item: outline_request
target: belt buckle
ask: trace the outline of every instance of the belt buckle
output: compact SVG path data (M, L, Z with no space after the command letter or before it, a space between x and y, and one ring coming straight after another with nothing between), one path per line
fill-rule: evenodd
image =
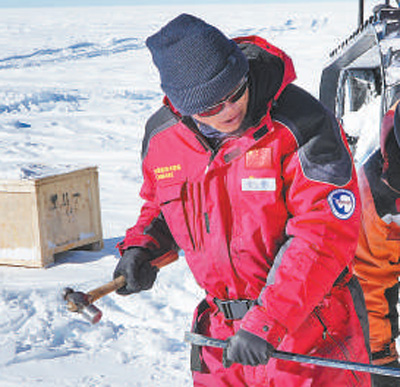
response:
M221 310L224 315L225 319L230 320L241 319L245 315L252 305L252 302L249 300L243 299L245 300L220 300Z
M220 300L220 304L221 310L224 315L225 319L229 320L233 320L233 314L231 309L231 305L229 305L233 302L230 300Z

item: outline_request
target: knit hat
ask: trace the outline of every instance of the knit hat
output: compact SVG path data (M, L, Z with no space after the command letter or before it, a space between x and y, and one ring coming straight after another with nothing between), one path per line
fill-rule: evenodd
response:
M248 71L249 66L247 59L235 42L227 38L221 31L198 18L187 14L181 14L166 25L158 32L147 39L146 44L151 52L154 62L159 71L161 80L161 87L176 109L183 115L192 115L203 111L220 101L237 86Z

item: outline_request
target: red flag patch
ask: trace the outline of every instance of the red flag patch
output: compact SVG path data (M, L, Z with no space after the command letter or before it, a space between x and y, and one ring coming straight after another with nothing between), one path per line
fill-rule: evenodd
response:
M272 148L261 148L259 149L251 150L246 153L245 167L248 169L257 169L272 168L273 164L272 157Z

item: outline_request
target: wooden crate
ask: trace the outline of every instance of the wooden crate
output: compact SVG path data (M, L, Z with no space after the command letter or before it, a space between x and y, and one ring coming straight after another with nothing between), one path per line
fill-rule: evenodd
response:
M54 262L54 254L79 247L95 250L101 249L103 245L98 182L98 172L96 167L89 167L61 174L26 180L0 180L0 264L34 267L44 267Z

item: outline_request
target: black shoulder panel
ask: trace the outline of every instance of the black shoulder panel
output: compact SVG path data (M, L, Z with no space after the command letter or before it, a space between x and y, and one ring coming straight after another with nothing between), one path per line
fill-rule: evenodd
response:
M340 186L346 185L351 179L353 166L351 157L342 139L339 126L333 114L329 111L316 99L302 89L292 84L287 86L277 102L277 106L273 108L272 118L281 122L289 128L297 140L299 147L299 157L305 176L310 179Z
M167 107L163 106L154 114L149 118L146 124L145 129L145 133L142 144L142 160L146 154L148 149L148 145L151 138L158 133L159 133L171 126L179 122L179 118Z

